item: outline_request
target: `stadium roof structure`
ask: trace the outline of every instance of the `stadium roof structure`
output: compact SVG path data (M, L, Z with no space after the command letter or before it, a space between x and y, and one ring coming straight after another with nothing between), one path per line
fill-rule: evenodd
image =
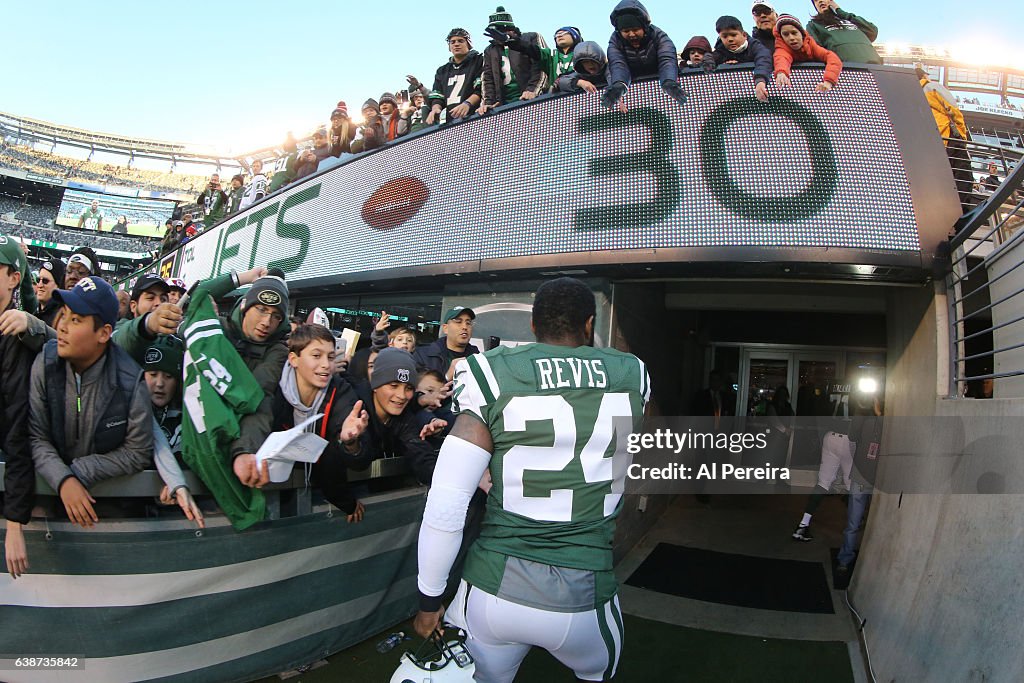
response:
M188 143L172 142L100 132L47 122L0 111L0 133L18 138L53 144L68 145L92 151L109 152L131 156L178 162L249 167L254 159L268 160L275 159L283 154L281 146L269 146L233 156L219 154L214 148ZM299 143L306 143L311 139L310 135L295 140Z
M887 65L902 66L911 66L915 64L943 68L941 82L952 90L971 92L998 96L1002 98L1024 98L1024 70L1008 66L993 64L981 65L960 57L948 48L931 46L914 46L893 42L875 44L875 48Z
M235 158L219 154L215 150L187 143L170 142L94 131L33 119L0 111L0 131L5 135L42 142L72 146L93 151L113 152L131 156L173 161L217 165L225 163L236 163Z

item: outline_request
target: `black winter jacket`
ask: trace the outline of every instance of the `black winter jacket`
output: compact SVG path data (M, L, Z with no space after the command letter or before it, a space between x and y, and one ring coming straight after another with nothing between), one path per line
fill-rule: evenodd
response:
M740 64L747 63L754 63L753 76L755 83L760 80L767 84L772 79L773 67L773 55L762 43L748 36L747 47L744 51L736 52L731 51L724 46L721 40L718 40L712 53L716 66L721 65L733 60Z
M447 348L446 337L440 337L437 341L425 346L417 346L413 356L418 368L434 370L443 375L447 374L452 359L456 357ZM481 352L474 344L468 344L465 354L466 357Z
M0 335L0 371L3 381L0 390L0 449L3 453L5 464L3 504L3 516L8 520L24 524L29 522L34 501L35 483L35 471L29 437L29 393L31 369L36 354L28 348L14 335Z
M426 485L430 485L439 450L428 441L421 440L419 436L421 428L415 413L418 407L413 400L402 414L391 418L386 424L379 419L374 408L372 391L368 383L362 383L356 386L356 392L369 416L369 423L361 443L362 450L359 455L369 461L389 457L409 457L414 474L419 482Z
M771 54L774 54L775 44L775 38L773 30L764 30L760 29L755 26L749 35L766 47Z
M608 62L607 81L611 84L619 82L629 85L634 79L652 76L658 76L659 81L678 80L678 58L676 49L672 41L666 33L651 23L646 8L636 0L622 0L615 8L610 16L614 26L617 15L624 12L639 13L645 24L645 35L640 47L635 49L615 31L610 38L607 53Z
M326 415L314 424L314 431L328 442L319 459L312 466L311 483L320 489L327 500L347 514L353 514L357 502L348 485L347 469L364 470L369 466L374 450L370 447L370 435L366 431L361 439L360 451L355 454L348 453L338 438L345 420L349 415L358 398L355 389L340 376L334 374L327 389L320 411ZM273 401L273 431L283 431L295 427L293 409L278 385Z

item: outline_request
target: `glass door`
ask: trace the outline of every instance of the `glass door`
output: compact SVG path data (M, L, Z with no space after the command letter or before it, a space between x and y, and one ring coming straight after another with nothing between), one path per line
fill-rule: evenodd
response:
M738 414L749 417L764 416L766 407L771 400L777 387L790 385L792 353L783 352L748 350L744 355L742 374L740 410Z

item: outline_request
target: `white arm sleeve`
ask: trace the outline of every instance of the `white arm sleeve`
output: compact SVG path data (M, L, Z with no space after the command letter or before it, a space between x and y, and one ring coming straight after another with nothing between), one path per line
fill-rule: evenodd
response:
M424 596L438 597L444 592L450 570L460 548L468 504L490 462L491 454L478 446L456 436L449 435L443 443L436 465L424 512L418 543L418 588Z
M183 473L174 456L166 436L159 424L154 417L153 424L154 463L171 496L173 496L177 489L186 486Z

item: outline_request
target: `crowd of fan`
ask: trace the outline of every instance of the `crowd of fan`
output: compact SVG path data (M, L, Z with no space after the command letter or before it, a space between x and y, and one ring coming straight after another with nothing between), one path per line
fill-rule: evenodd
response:
M12 145L5 142L0 147L0 163L18 169L69 180L130 187L144 187L150 190L174 193L191 193L201 187L204 180L202 176L135 168L121 165L75 159L23 145Z
M231 188L221 187L219 175L211 178L198 202L204 209L203 225L208 227L254 196L260 198L306 176L340 163L351 155L377 149L397 139L434 125L485 115L508 104L552 94L580 92L600 96L604 106L626 111L628 90L635 79L657 78L662 88L681 105L689 98L679 83L680 70L714 71L721 64L752 64L752 91L759 100L767 100L769 83L781 88L791 87L790 73L793 63L822 62L827 66L817 91L827 92L837 84L844 60L881 65L882 60L872 45L878 29L864 18L840 9L834 0L812 0L816 13L805 27L795 16L777 12L772 2L754 2L751 9L752 27L748 34L739 18L722 15L714 25L715 43L701 35L691 37L680 52L667 33L653 24L646 8L636 0L622 0L609 16L614 29L606 50L596 42L584 40L578 27L564 26L555 31L553 49L538 32L523 32L503 6L491 14L484 33L489 42L482 52L475 51L469 30L453 27L445 38L451 57L436 70L430 87L412 74L400 88L363 101L358 117L352 117L347 103L340 100L330 114L329 123L313 131L310 144L300 144L290 133L283 146L286 157L270 177L254 167L251 180L244 175L233 176Z
M323 437L323 453L307 474L322 496L356 523L363 518L363 507L347 480L347 469L364 469L377 458L405 457L419 482L429 483L441 440L451 424L450 399L455 362L479 351L469 342L476 313L460 306L447 313L439 340L419 347L416 331L404 327L389 329L389 317L383 312L366 349L342 349L319 310L306 319L289 319L289 291L282 272L258 268L202 281L187 297L184 282L147 273L136 280L130 292L117 292L99 276L96 253L79 247L66 262L54 258L44 262L34 283L21 245L7 235L0 235L0 359L5 374L0 396L5 419L0 428L5 466L6 554L8 569L15 578L29 569L22 529L37 504L84 527L92 527L109 509L89 495L99 481L155 468L165 483L159 501L180 507L188 518L203 526L203 513L218 507L239 530L264 517L261 488L270 480L269 466L254 455L271 432L286 430L314 415L324 414L310 429ZM203 429L198 429L182 399L184 386L197 384ZM202 480L212 497L196 502L181 472L189 468ZM57 499L35 499L35 478L38 473L57 493ZM247 293L232 305L223 300L231 291L248 285ZM183 367L186 344L194 361ZM125 513L124 502L113 513Z

